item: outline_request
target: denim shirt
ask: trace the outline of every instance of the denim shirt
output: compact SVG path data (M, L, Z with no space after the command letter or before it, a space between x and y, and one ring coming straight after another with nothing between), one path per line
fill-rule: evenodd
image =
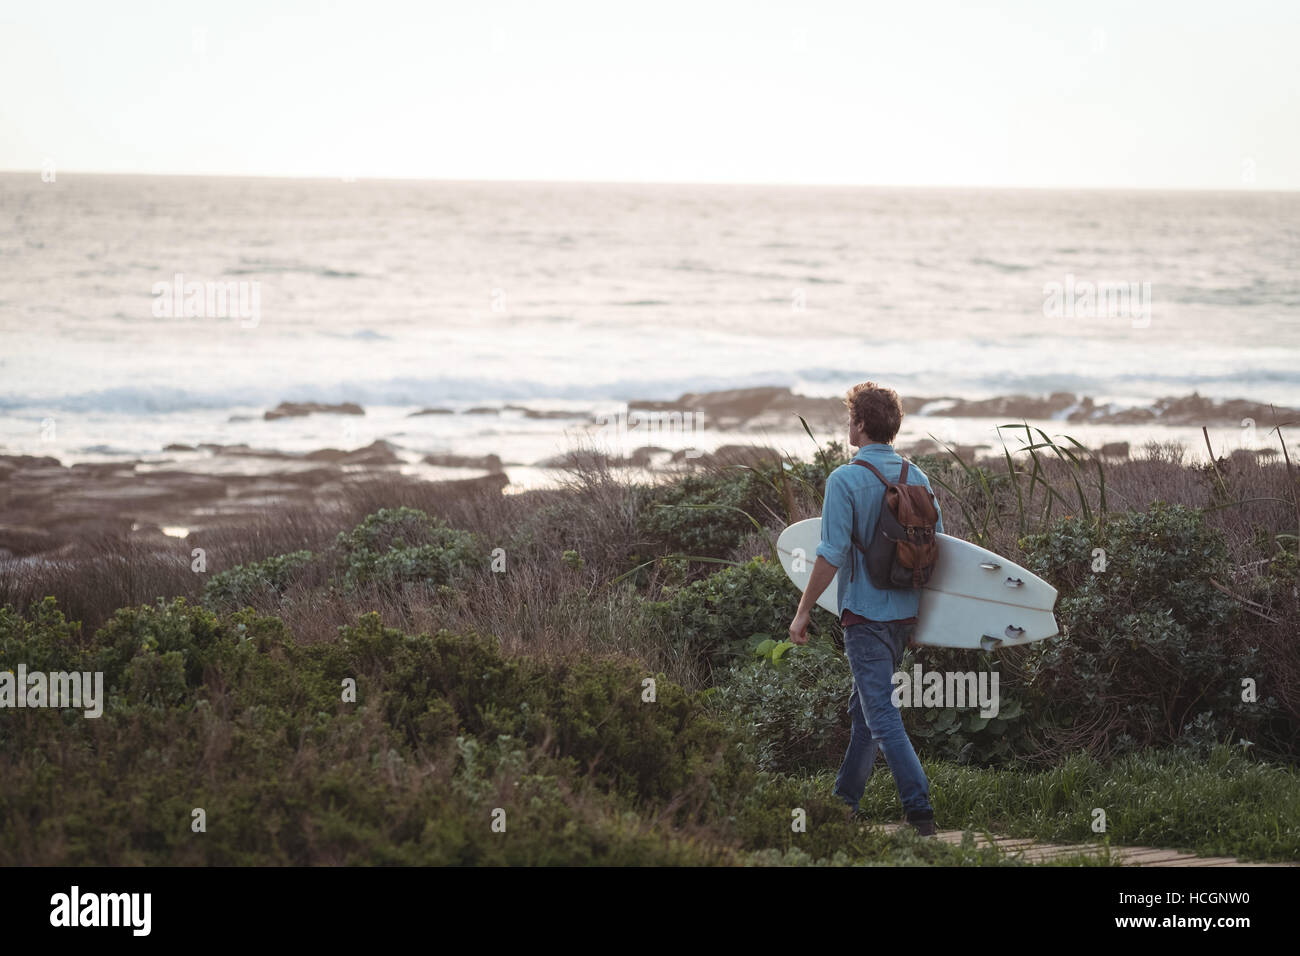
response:
M835 469L827 479L821 525L821 541L815 553L837 567L837 604L842 614L846 609L872 621L900 620L917 616L920 595L916 590L878 589L872 585L861 553L850 541L850 527L864 546L869 545L884 498L885 486L870 470L859 465L845 464ZM869 461L889 480L897 482L903 461L890 444L873 443L862 446L854 459ZM928 478L913 464L909 464L907 484L931 487ZM943 532L941 513L935 531ZM855 568L850 567L851 560L857 563Z

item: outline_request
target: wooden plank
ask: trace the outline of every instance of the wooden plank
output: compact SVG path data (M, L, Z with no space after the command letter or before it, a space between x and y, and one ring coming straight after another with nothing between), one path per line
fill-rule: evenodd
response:
M1166 864L1179 859L1196 858L1192 855L1173 850L1151 849L1136 853L1118 853L1112 848L1112 856L1116 857L1126 865L1132 865L1145 866Z
M1199 857L1189 852L1165 848L1112 846L1111 855L1123 865L1133 866L1208 867L1246 866L1292 867L1300 863L1243 861L1230 857ZM982 848L994 846L1011 856L1018 856L1026 862L1042 862L1073 854L1100 854L1103 848L1094 844L1063 844L1041 843L1031 838L985 836L983 832L971 829L976 846ZM960 845L966 830L940 830L934 836L949 845ZM873 824L873 829L890 834L912 829L908 823Z
M1216 866L1236 863L1235 858L1223 857L1199 857L1193 856L1183 861L1179 861L1164 865L1181 866Z
M1096 851L1095 847L1068 845L1058 845L1050 844L1037 846L1023 852L1022 857L1025 861L1039 862L1077 854L1095 855Z
M1112 847L1112 854L1129 863L1135 863L1151 859L1169 858L1173 856L1192 856L1194 855L1175 850L1144 847Z

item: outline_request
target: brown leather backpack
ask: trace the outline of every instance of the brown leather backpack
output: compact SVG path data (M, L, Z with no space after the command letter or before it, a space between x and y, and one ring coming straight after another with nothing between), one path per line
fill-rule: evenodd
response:
M907 484L907 476L910 463L904 458L897 484L889 482L877 468L862 459L854 459L852 463L868 468L887 487L871 541L865 547L853 536L853 545L862 552L872 584L879 589L920 589L929 579L938 560L938 542L936 535L938 512L933 495L926 486Z

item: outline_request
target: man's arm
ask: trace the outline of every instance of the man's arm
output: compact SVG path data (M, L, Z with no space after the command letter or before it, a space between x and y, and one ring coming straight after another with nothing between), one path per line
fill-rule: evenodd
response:
M812 608L837 574L837 568L823 557L818 556L807 586L802 596L796 615L789 628L789 638L793 644L807 644L807 633Z
M821 542L816 550L817 557L809 582L801 599L796 615L790 626L790 640L797 645L807 643L807 632L812 608L835 576L838 568L846 565L851 558L852 505L840 472L832 472L826 484L821 525Z

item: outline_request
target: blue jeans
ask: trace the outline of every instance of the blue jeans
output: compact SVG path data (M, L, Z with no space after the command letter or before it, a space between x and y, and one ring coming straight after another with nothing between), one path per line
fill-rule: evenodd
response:
M845 630L844 647L853 677L853 689L849 701L852 724L851 739L835 784L834 794L856 811L874 766L877 750L882 751L895 780L905 812L931 810L928 781L905 729L900 711L892 702L892 676L899 666L915 624L871 622L851 625Z

